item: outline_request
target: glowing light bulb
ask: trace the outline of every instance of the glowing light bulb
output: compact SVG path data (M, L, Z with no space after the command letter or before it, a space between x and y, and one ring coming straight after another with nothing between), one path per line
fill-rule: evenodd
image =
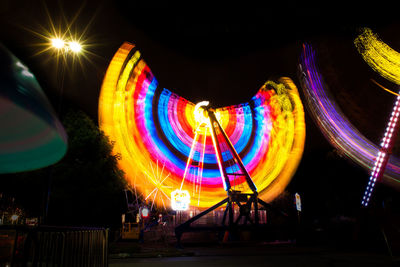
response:
M196 122L200 125L204 123L208 123L209 120L205 110L206 109L202 108L209 105L209 101L202 101L198 103L197 103L194 110L194 114Z
M69 41L69 48L70 48L72 52L77 53L79 53L82 49L81 43L80 45L79 43L75 41L71 41L70 43Z
M58 38L55 38L51 39L52 46L55 48L60 49L64 48L65 44L65 43L62 39Z
M142 218L146 218L149 217L149 213L150 213L149 209L146 207L141 208L141 211L140 211Z

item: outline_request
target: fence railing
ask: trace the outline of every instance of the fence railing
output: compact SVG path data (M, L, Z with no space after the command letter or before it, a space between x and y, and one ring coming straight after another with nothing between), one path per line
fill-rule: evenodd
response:
M0 226L0 267L3 264L10 266L108 266L108 229L100 228L80 228L62 227L40 226L36 227L20 226L3 226Z

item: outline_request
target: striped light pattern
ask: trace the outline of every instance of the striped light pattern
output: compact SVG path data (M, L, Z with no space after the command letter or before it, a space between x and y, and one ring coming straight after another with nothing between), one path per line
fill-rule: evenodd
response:
M381 41L377 35L373 33L371 29L365 28L361 34L354 41L355 45L365 61L369 66L383 77L390 81L400 85L400 54ZM380 151L377 157L362 200L362 205L366 207L369 203L376 181L380 180L385 169L389 158L394 141L398 131L398 119L400 106L399 101L400 97L398 96L382 141Z
M376 182L381 179L386 167L391 151L396 135L397 137L398 125L398 119L400 112L400 96L398 96L392 113L381 144L381 148L375 161L375 163L370 175L369 180L361 204L366 207L369 205L369 202Z
M382 159L387 161L386 169L382 168L383 164L380 164L380 174L384 183L395 187L400 188L400 162L399 158L392 156L389 158L386 152L381 151L381 147L368 140L365 136L356 129L343 113L340 108L335 102L320 72L317 64L315 52L310 45L304 43L299 70L299 76L306 101L312 115L322 132L330 143L344 155L371 172L371 177L376 177L377 168L373 167L382 161ZM395 126L392 119L387 130L385 136L381 145L387 149L390 141L389 139L390 133L393 133ZM371 190L377 180L371 179L367 191L365 201L370 194ZM392 113L392 117L396 114L397 113Z
M301 59L299 75L301 86L305 95L305 99L312 115L327 140L338 150L344 155L363 167L369 170L372 168L375 156L379 152L379 147L370 141L355 128L342 112L339 106L335 103L327 85L324 81L323 77L318 68L315 52L310 45L304 43ZM391 165L391 175L396 176L397 172L396 165Z
M209 207L226 197L210 131L205 130L195 131L198 127L195 117L195 104L160 86L139 52L133 44L123 43L111 61L102 85L99 101L99 125L114 143L114 152L120 155L119 165L125 173L126 179L146 196L157 187L166 196L176 189L187 190L195 200L190 204L200 207ZM281 78L280 82L285 90L273 90L266 83L250 101L239 105L218 108L215 112L220 123L242 160L258 189L261 197L266 201L270 201L283 191L297 168L303 152L305 135L304 113L297 89L289 78ZM168 175L161 186L154 179L160 171ZM236 182L237 189L246 181ZM226 152L222 150L222 157L229 157ZM153 168L161 162L162 168ZM190 168L185 168L190 161Z
M378 72L381 76L394 83L400 85L400 53L399 53L390 47L380 39L378 35L372 32L372 30L368 28L364 28L362 33L355 39L354 43L359 52L365 61L374 71Z
M6 48L0 44L1 71L0 74L0 123L1 127L0 134L0 173L10 173L28 171L48 166L53 164L60 160L65 154L67 150L67 136L65 131L43 91L32 72L17 58Z

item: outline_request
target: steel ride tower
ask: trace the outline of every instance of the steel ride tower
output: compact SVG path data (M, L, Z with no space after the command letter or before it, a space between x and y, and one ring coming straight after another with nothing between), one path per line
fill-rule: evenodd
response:
M200 127L209 127L214 146L216 156L224 187L227 194L226 198L209 208L176 227L175 234L179 245L183 233L187 232L211 230L222 230L231 231L241 227L246 229L246 226L259 226L258 205L260 204L266 209L275 209L270 205L258 197L257 188L246 169L239 155L235 149L228 136L217 119L214 108L207 107L199 111L200 106L208 106L208 102L204 101L196 105L197 120ZM191 224L202 217L225 204L226 206L220 226L214 227L192 227ZM245 193L240 190L236 190L237 179L244 179L249 188L244 188L242 183L240 189L244 189ZM239 208L239 215L234 221L234 207L236 204ZM287 217L288 216L284 211L279 211L280 214ZM251 218L251 211L254 210L254 219ZM187 167L191 164L188 160ZM242 218L244 219L241 225L240 223Z

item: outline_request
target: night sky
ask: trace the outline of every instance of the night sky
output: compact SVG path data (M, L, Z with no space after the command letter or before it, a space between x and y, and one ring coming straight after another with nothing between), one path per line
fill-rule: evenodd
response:
M3 0L0 12L0 30L2 42L33 71L56 110L63 105L60 95L81 108L97 122L97 105L102 80L112 56L124 41L135 43L161 85L195 103L201 100L208 100L216 107L237 104L248 101L267 80L285 76L292 78L301 91L296 72L302 43L309 42L317 49L321 68L333 94L346 115L367 137L378 143L382 135L394 98L371 82L371 78L393 90L397 90L397 86L388 83L365 64L355 49L353 43L360 27L369 27L394 49L400 52L400 21L395 14L395 8L378 3L349 6L345 3L321 1L316 5L309 2L299 3L292 1L266 1L261 4L243 3L224 5L187 2L185 7L161 1L45 1ZM316 192L315 199L324 195L323 189L331 184L340 191L348 181L348 176L356 176L344 193L356 190L354 201L360 196L368 177L367 173L339 156L327 143L306 112L307 136L304 158L289 188L303 192ZM82 36L87 54L79 60L71 58L57 61L50 51L40 53L46 46L46 31L51 31L51 24L58 30L65 31L68 24L71 33ZM336 172L325 179L324 169L336 167Z
M158 80L161 86L171 90L193 102L206 99L211 101L216 107L241 103L249 100L268 78L288 76L295 80L299 54L303 42L319 43L325 40L326 53L331 53L334 60L344 61L348 68L348 55L334 55L336 47L353 50L352 39L357 33L359 27L368 26L381 33L397 23L386 8L371 7L367 5L350 7L336 3L314 5L308 2L300 4L289 1L269 1L265 4L196 5L185 7L161 2L129 1L45 1L7 0L0 14L2 19L1 28L2 41L31 68L48 94L57 95L62 86L62 95L76 102L95 118L97 114L97 101L103 76L110 60L122 42L128 41L136 44ZM67 32L68 25L72 35L81 37L85 44L86 54L80 61L69 59L56 61L51 52L40 53L46 46L46 38L52 30L52 24L58 32ZM344 66L337 66L339 73ZM334 42L329 46L326 40Z

